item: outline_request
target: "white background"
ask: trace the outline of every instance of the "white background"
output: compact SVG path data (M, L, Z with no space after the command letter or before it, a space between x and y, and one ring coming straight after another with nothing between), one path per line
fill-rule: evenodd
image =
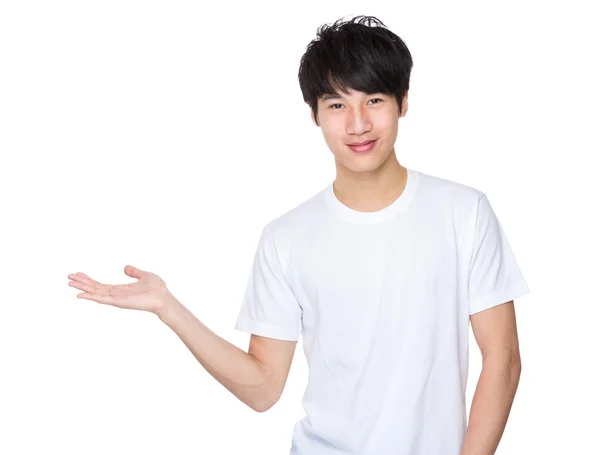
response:
M284 394L275 406L262 415L247 407L206 372L172 330L151 313L125 310L75 298L79 291L68 286L68 274L80 271L104 283L130 283L122 268L129 264L161 275L175 296L217 334L246 350L250 335L233 329L261 228L270 220L307 199L335 178L334 159L303 101L297 78L299 60L319 25L359 14L374 15L405 41L414 58L407 116L400 120L396 151L402 165L484 190L495 209L532 292L515 302L523 367L520 385L497 454L599 454L598 324L599 226L598 218L599 88L597 15L592 14L593 2L519 1L492 3L475 1L351 2L219 2L209 7L198 2L121 1L6 1L0 5L0 287L0 454L288 454L294 422L304 417L301 401L308 373L300 342ZM468 410L482 363L472 334L467 406Z

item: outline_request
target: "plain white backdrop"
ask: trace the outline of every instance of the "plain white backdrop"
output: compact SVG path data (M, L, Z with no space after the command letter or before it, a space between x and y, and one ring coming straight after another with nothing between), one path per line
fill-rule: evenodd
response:
M303 101L297 79L300 58L320 25L359 14L374 15L405 41L413 57L408 114L400 120L396 151L402 165L478 188L488 195L532 292L515 302L523 367L520 384L497 455L600 453L598 295L600 241L598 171L600 107L598 56L599 33L591 2L508 1L490 4L475 1L267 2L153 2L121 1L92 2L62 1L5 1L0 5L0 286L0 454L288 454L294 423L305 416L301 404L308 373L300 339L282 399L262 415L248 408L204 370L176 334L151 313L124 310L75 297L80 291L68 286L68 274L80 271L110 284L134 282L122 272L127 263L162 276L172 293L217 334L246 350L250 335L233 329L262 226L307 199L335 179L334 159ZM471 332L467 411L479 376L481 357Z

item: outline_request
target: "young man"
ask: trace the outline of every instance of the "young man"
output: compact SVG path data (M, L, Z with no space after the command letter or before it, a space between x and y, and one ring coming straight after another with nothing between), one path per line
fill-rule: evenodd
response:
M521 368L513 300L529 291L500 224L486 195L480 190L404 167L398 161L394 149L400 117L406 116L412 57L402 40L375 18L362 16L321 29L301 60L299 77L302 94L336 161L336 180L298 206L267 223L262 231L235 328L251 334L248 353L214 334L175 299L158 276L127 265L124 273L140 281L131 285L105 286L80 273L70 276L70 285L86 291L78 296L113 305L155 312L184 342L208 372L245 403L262 413L278 402L287 379L297 341L301 333L310 375L303 401L306 417L295 424L290 454L307 455L359 454L378 455L460 455L493 454L502 435L517 387ZM484 358L467 426L465 399L468 361L469 323Z

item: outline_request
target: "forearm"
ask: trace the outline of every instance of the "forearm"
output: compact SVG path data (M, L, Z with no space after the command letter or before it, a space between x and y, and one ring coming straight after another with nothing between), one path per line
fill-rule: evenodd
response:
M215 334L174 297L170 296L161 309L156 313L159 318L176 333L204 368L219 382L239 399L253 409L259 411L264 410L268 397L268 388L267 375L260 363L255 357Z
M483 359L483 367L476 388L470 410L468 426L461 455L494 455L505 428L518 385L520 374L520 362L511 362L508 356L490 356Z

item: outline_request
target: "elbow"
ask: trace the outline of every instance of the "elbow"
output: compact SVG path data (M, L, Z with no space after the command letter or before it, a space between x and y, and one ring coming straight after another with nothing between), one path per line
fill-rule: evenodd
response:
M522 367L520 359L521 358L516 358L518 359L510 363L511 367L510 368L511 373L510 376L512 380L515 385L517 388L520 381Z
M519 378L521 374L522 366L520 354L518 350L517 349L513 356L511 356L511 362L510 362L512 369L513 373L517 378L518 379Z
M517 374L518 375L520 376L522 369L522 365L520 359L515 365L515 367L514 367Z
M514 369L514 373L515 379L517 383L521 380L520 379L522 368L521 362L520 361L515 365Z
M266 393L263 399L258 401L258 404L253 407L256 412L263 413L267 411L273 407L279 400L281 396L281 392L275 395Z
M262 413L267 411L275 405L279 400L283 392L283 388L280 383L274 375L270 374L267 370L263 370L264 374L264 378L260 387L256 388L256 394L253 401L254 405L252 408L257 412Z
M507 354L503 353L501 354L495 353L491 353L483 356L483 365L492 369L501 371L503 375L517 381L518 383L522 369L522 363L518 351Z
M260 405L256 405L252 407L253 409L254 410L259 413L263 413L267 411L272 407L273 407L276 402L272 402L274 403L267 403L265 404L261 403Z
M270 406L256 406L253 408L256 412L261 413L263 413L267 411L272 407Z

